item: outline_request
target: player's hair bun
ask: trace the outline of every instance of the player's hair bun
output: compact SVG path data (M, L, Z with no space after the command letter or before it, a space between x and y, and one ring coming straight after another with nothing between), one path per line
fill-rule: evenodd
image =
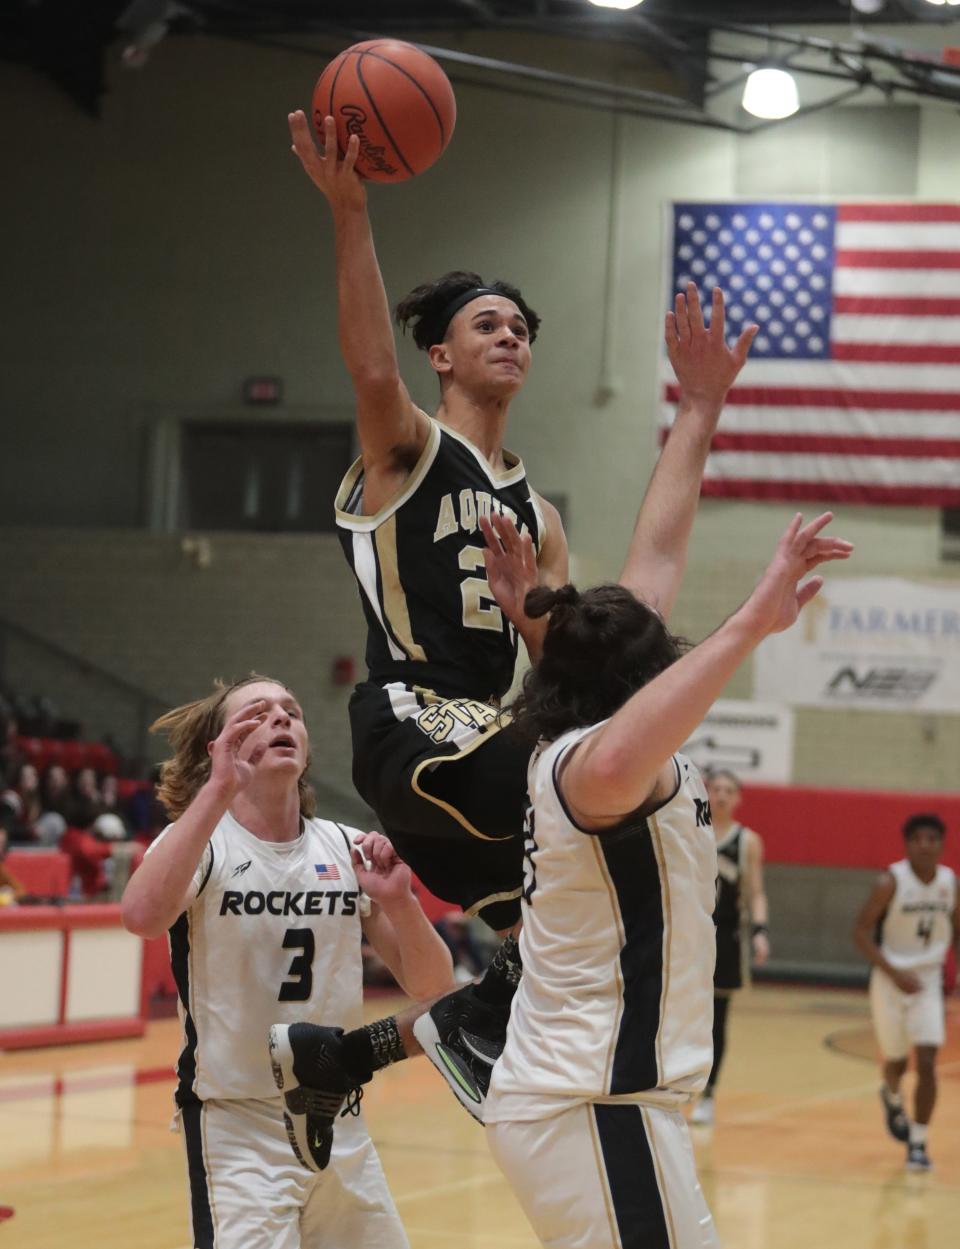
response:
M538 618L557 609L566 607L573 608L580 602L580 593L571 583L555 589L547 587L538 587L527 594L524 606L525 613L532 618Z

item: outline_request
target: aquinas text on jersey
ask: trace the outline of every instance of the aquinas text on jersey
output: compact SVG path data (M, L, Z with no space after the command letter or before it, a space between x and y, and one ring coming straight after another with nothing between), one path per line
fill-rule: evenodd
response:
M441 499L433 539L434 543L461 532L472 534L477 531L480 517L487 516L494 511L512 520L522 535L529 530L526 524L519 521L518 513L489 492L465 488L455 496L453 492L444 494Z

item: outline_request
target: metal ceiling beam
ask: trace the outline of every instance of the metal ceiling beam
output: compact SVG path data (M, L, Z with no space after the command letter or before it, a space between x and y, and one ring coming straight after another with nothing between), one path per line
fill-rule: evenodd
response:
M739 131L739 127L702 111L680 97L562 73L425 44L418 41L416 45L438 60L448 62L467 72L454 73L454 80L487 89L507 90L567 104L729 131ZM340 49L339 40L346 38L357 41L372 37L370 32L346 31L328 28L324 33L329 38L338 38L338 44L320 48L265 34L252 37L241 32L206 32L263 46L310 56L334 54ZM509 82L493 82L468 71L493 74ZM528 84L521 89L516 83Z
M712 22L711 26L714 31L741 35L771 44L778 44L815 51L827 56L848 55L861 58L865 57L898 67L908 66L929 66L930 72L945 73L960 79L960 67L923 60L918 60L900 52L894 52L867 38L855 43L848 43L771 28L737 23ZM684 17L671 15L671 21L685 22Z
M668 109L689 110L694 107L681 97L592 79L581 78L550 70L430 45L417 42L418 46L438 60L511 75L544 83L602 94Z

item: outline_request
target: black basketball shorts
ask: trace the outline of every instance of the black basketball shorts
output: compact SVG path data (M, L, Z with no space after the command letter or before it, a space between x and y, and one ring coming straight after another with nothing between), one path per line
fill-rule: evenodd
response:
M397 682L382 686L367 681L355 689L349 708L353 745L353 779L359 793L377 814L387 836L423 883L441 899L460 905L467 914L478 914L496 930L510 927L519 920L523 854L523 820L527 797L528 751L504 731L510 720L493 705L466 698L451 698Z
M716 930L716 961L714 979L715 990L738 990L750 982L749 963L746 957L747 944L745 942L739 925L719 924Z

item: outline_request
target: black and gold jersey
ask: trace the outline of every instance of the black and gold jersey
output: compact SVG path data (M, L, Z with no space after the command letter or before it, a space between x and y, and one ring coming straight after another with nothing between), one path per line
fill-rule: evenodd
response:
M717 926L735 930L739 929L743 904L742 892L745 866L746 839L744 826L738 824L717 844L718 870L717 902L714 917Z
M520 460L505 451L506 470L496 474L472 443L433 419L426 446L402 491L374 516L362 514L363 468L359 459L346 474L336 498L337 528L347 559L357 579L368 628L366 659L372 681L422 686L441 693L488 700L502 696L512 683L517 651L516 633L493 598L486 575L479 518L495 510L512 518L521 532L530 532L538 552L543 538L543 521Z

